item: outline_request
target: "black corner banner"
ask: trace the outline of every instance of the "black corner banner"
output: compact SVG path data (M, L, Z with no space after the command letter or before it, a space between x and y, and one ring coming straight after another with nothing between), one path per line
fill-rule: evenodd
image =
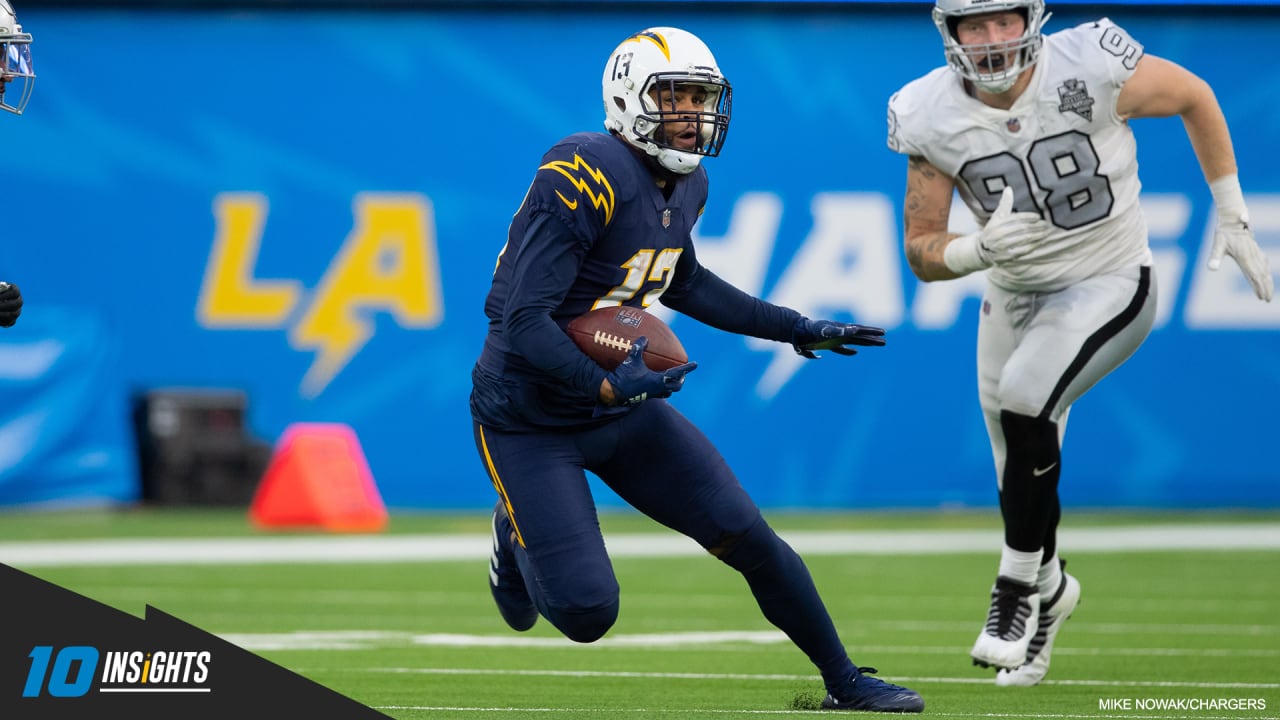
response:
M148 605L144 620L0 563L0 718L31 720L78 720L89 718L216 720L294 717L358 720L389 717Z

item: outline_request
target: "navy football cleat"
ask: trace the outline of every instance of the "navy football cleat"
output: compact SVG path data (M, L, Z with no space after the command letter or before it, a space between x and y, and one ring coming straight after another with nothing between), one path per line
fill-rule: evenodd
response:
M538 613L527 590L511 546L514 541L514 532L504 502L500 499L496 504L492 519L492 550L489 572L490 587L492 595L503 619L514 630L522 632L531 629L538 617Z
M921 713L924 708L924 702L920 695L912 690L870 676L878 671L870 667L858 667L847 685L843 688L838 697L833 693L829 692L822 702L821 707L825 710L836 710L907 713Z

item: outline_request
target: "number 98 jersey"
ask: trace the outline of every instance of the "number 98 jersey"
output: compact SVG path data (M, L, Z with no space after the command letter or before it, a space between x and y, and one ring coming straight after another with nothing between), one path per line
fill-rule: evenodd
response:
M1014 188L1014 211L1039 213L1056 228L1029 260L992 267L989 282L1012 291L1055 291L1092 276L1151 262L1145 221L1138 207L1140 184L1137 172L1136 143L1129 125L1116 112L1118 94L1144 52L1141 46L1107 19L1047 35L1030 84L1009 110L989 106L967 93L961 77L944 66L902 87L889 101L889 148L904 155L921 157L954 179L958 194L982 224L995 210L1005 185Z

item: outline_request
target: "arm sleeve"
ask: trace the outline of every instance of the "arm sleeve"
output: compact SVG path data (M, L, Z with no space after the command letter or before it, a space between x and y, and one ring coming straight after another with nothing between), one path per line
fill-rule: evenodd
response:
M797 311L759 299L735 287L700 264L691 252L686 252L677 267L677 276L673 286L674 292L668 291L660 298L663 304L698 321L721 330L781 342L791 342L795 325L801 316Z
M580 350L552 318L551 313L560 305L576 277L588 248L560 219L541 213L530 225L515 261L513 280L503 313L506 338L513 350L538 369L568 384L589 397L596 398L607 372Z

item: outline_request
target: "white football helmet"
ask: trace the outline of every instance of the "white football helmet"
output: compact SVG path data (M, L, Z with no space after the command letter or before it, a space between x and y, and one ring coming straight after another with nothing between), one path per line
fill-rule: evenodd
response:
M952 69L984 91L997 94L1007 91L1016 81L1020 74L1034 65L1038 59L1043 40L1041 31L1048 18L1043 0L937 0L931 15L942 37L947 61ZM966 16L1011 10L1022 12L1027 27L1021 38L1012 42L962 46L955 37L955 28L959 19ZM977 63L988 56L1014 55L999 68L983 70Z
M0 0L0 53L3 53L3 66L0 71L0 109L21 115L30 97L35 76L32 64L30 47L32 36L22 31L9 0Z
M605 109L605 127L648 155L655 157L661 166L672 172L686 174L697 168L702 157L718 155L725 141L731 113L731 86L720 71L711 52L701 40L687 31L669 27L655 27L636 33L622 42L610 56L603 73L603 97ZM678 110L672 101L677 87L694 85L706 93L698 111ZM668 134L667 123L687 125L692 121L698 124L692 147L675 132ZM659 102L659 98L668 103L664 108Z

